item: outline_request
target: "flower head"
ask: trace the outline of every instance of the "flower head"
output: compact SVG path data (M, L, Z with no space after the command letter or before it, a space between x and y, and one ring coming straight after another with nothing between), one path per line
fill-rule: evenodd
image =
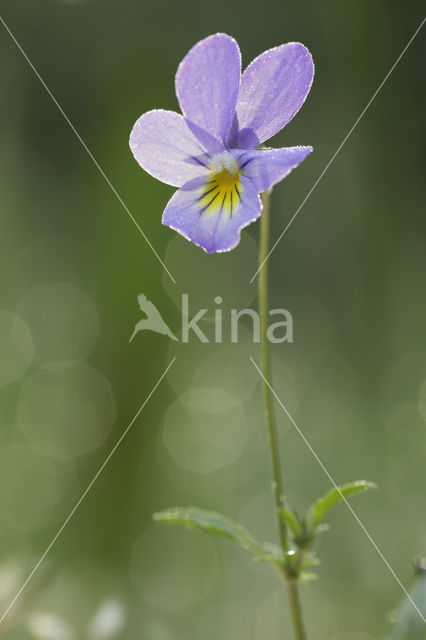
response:
M268 50L255 59L242 74L240 50L236 41L228 35L219 33L208 37L196 44L180 63L176 76L176 91L183 116L173 111L155 110L146 113L137 120L130 137L130 147L138 163L149 173L161 181L179 188L171 198L163 214L162 223L174 229L209 253L230 250L239 243L241 229L258 218L262 207L259 194L280 181L312 151L312 147L302 146L274 149L255 149L280 130L293 118L304 102L312 84L314 65L309 51L300 43L290 43Z

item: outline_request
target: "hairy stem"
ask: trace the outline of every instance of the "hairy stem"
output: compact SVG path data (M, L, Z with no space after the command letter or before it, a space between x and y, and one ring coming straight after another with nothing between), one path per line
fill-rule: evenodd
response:
M267 258L269 246L270 189L262 194L263 210L260 221L259 271L258 282L259 310L260 322L260 348L261 370L265 379L263 383L263 391L265 418L268 434L273 480L272 485L281 547L284 553L288 552L289 548L287 530L285 523L279 514L279 510L284 506L284 495L280 456L273 395L270 387L272 383L269 344L267 335L268 323L268 263ZM282 574L286 583L296 640L306 640L297 581L284 570Z

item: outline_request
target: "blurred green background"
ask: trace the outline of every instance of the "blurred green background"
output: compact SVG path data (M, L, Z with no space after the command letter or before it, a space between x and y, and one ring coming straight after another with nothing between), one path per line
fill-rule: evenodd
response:
M421 21L424 3L385 0L369 2L241 0L208 3L125 0L2 0L1 14L177 281L171 281L1 24L0 29L1 84L0 107L0 600L3 612L173 357L174 364L0 628L0 637L57 639L118 637L145 640L272 640L291 637L286 600L276 575L224 541L151 523L151 512L173 505L196 504L240 520L260 538L276 541L259 379L248 357L259 358L247 329L237 345L225 344L171 343L166 336L144 333L127 342L140 316L136 296L141 291L157 305L175 333L179 333L181 293L189 293L194 310L222 295L225 309L256 305L256 285L248 283L256 268L258 223L245 230L240 247L227 256L208 256L160 223L162 210L173 190L144 173L130 155L127 138L137 116L154 107L177 109L173 80L178 63L196 41L216 31L227 31L239 41L245 65L261 51L287 41L301 41L311 50L317 67L313 88L301 112L273 141L274 146L312 144L316 150L303 165L275 189L272 198L272 238L277 238ZM353 500L354 508L403 583L410 585L412 556L426 553L426 490L425 108L425 32L420 33L270 259L272 307L287 307L294 317L294 344L274 345L274 387L336 482L365 478L379 483L380 491ZM372 640L380 635L402 591L350 513L342 506L330 515L331 531L319 540L320 580L302 590L308 633L316 640ZM300 510L330 486L326 476L280 410L278 414L289 501Z

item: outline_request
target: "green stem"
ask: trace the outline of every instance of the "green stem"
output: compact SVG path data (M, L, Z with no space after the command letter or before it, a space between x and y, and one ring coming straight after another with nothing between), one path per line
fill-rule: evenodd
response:
M268 254L269 240L270 191L265 191L262 195L263 209L260 221L260 234L259 265L263 265L260 270L258 284L260 327L260 348L261 370L265 380L263 384L263 392L265 419L268 431L268 436L271 458L273 481L272 487L275 501L276 513L281 545L284 552L288 552L288 541L285 523L279 515L279 511L284 505L284 496L278 438L275 415L273 397L270 387L272 383L269 347L267 334L268 324L268 261L264 262Z
M297 640L306 640L307 637L304 625L297 579L286 576L286 581L287 589L295 636Z
M284 520L279 516L279 511L285 504L278 437L275 415L273 394L271 390L272 382L269 346L267 333L268 325L268 263L267 259L269 246L270 190L262 194L263 209L260 221L259 273L258 284L260 327L260 348L261 370L264 377L263 388L265 419L267 428L272 468L273 481L272 485L281 547L285 555L289 549L287 530ZM285 571L282 572L286 583L296 640L306 640L298 588L297 580Z

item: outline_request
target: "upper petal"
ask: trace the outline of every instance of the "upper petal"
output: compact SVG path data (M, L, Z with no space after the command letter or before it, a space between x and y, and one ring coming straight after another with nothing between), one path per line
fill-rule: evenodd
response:
M239 95L236 110L236 117L233 129L233 137L232 144L241 148L252 148L270 138L279 131L293 118L304 102L310 89L314 73L314 66L311 54L305 46L299 43L289 43L271 49L263 53L250 64L242 75Z
M233 249L240 242L240 230L259 217L261 210L261 202L259 196L250 181L242 175L238 190L238 197L233 200L227 199L227 205L224 206L225 198L212 196L206 178L198 178L189 182L182 187L173 195L164 212L162 222L177 231L189 240L203 248L208 253L221 252Z
M241 74L241 56L237 42L227 34L219 33L201 40L191 49L179 65L176 76L176 92L183 114L189 119L222 141L226 139L231 127L237 101Z
M181 186L189 180L206 173L208 163L212 156L223 151L223 145L199 127L188 121L181 115L172 111L160 110L153 110L142 115L135 124L130 135L130 147L134 156L143 169L161 181L174 186Z
M313 148L309 146L297 146L293 147L274 149L263 149L244 151L232 151L233 155L238 159L239 165L245 176L251 180L254 186L259 193L271 187L283 179L311 153Z

